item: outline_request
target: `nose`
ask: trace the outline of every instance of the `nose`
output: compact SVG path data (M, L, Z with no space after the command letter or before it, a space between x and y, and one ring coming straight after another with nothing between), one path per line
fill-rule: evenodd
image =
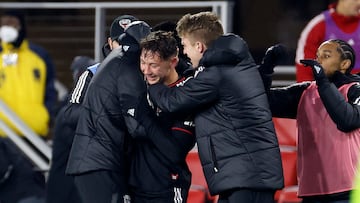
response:
M317 57L316 57L315 61L317 61L320 65L322 61L322 57L320 56L319 56Z
M142 64L142 71L144 75L146 75L150 74L150 67L149 69L150 66L146 64Z

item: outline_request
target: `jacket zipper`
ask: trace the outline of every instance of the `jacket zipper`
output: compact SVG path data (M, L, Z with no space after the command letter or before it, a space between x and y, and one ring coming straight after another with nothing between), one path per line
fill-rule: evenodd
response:
M213 169L216 174L219 170L218 169L218 164L216 158L215 149L214 151L212 140L210 136L209 138L210 142L210 146L211 154L214 166Z

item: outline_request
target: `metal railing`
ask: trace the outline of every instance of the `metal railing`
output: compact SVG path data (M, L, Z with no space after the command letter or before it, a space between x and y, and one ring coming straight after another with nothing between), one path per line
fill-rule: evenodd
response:
M50 162L52 153L51 147L47 145L47 143L43 140L18 117L0 98L0 110L11 122L21 133L24 137L38 149L49 161L44 160L41 155L36 152L34 148L33 148L18 135L8 126L4 122L0 120L0 129L3 130L8 137L10 139L14 142L16 146L20 148L24 153L40 170L44 171L48 171L50 167Z
M26 2L22 3L18 2L4 2L0 3L0 8L4 8L41 9L95 9L95 40L94 55L95 61L99 61L101 58L101 48L104 43L105 35L105 17L106 9L123 8L140 8L144 9L155 8L200 8L211 7L213 12L217 14L222 22L223 26L225 32L231 32L232 26L232 12L233 2L229 1L168 1L158 2L154 1L152 2L60 2Z
M274 77L278 78L273 80L272 85L273 86L287 86L296 82L295 77L296 71L295 66L276 66L274 69ZM287 79L282 79L285 78Z
M144 9L149 8L198 8L211 7L213 12L218 14L223 24L225 32L232 32L232 11L233 3L230 1L165 1L163 2L81 2L83 3L75 2L68 3L64 2L14 2L0 2L0 8L11 8L34 9L95 9L94 36L94 57L97 62L101 57L101 48L104 42L105 36L105 17L106 9L123 8L140 8ZM51 161L51 147L37 135L13 112L0 99L0 111L6 115L9 119L21 132L45 157ZM33 161L40 170L47 171L50 164L46 161L31 147L11 129L4 122L0 121L0 127L8 136L24 153L29 159ZM275 75L295 75L295 70L294 66L283 66L275 68ZM273 86L283 86L294 83L294 80L274 80Z

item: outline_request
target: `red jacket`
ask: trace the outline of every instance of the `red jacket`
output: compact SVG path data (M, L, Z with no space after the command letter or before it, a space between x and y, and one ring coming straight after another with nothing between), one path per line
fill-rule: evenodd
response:
M299 62L300 59L309 58L316 58L316 54L317 50L321 43L325 41L325 24L323 12L312 19L306 26L303 30L299 39L297 47L295 63L296 65L296 80L299 82L313 80L312 69L305 67L301 64ZM329 5L329 9L332 17L335 22L340 29L346 33L350 33L354 32L357 28L359 24L360 20L360 15L356 16L344 16L339 14L335 11L336 5L335 3Z

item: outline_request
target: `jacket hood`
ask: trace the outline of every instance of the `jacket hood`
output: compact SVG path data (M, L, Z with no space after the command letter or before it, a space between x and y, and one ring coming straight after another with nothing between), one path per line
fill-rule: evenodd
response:
M200 65L207 66L220 65L238 65L236 64L243 65L254 64L254 60L250 53L246 42L240 37L234 34L227 34L222 36L215 40L205 52L201 60L200 61Z

